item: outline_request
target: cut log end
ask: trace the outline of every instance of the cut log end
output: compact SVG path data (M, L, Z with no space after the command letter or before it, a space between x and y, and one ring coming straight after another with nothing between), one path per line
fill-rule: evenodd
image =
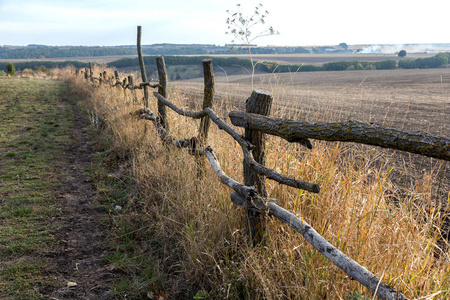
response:
M267 96L271 96L271 93L267 91L260 89L255 89L253 92L253 93L262 95Z
M317 184L313 184L312 187L312 192L315 193L319 193L320 191L320 186Z

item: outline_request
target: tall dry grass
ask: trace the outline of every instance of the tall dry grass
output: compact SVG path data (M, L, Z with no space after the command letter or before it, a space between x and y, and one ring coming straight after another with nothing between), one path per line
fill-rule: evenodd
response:
M195 160L187 152L162 144L150 122L142 120L132 113L142 106L134 102L131 92L107 86L93 87L81 76L75 77L64 73L75 89L88 96L86 107L93 125L111 136L111 148L118 153L128 153L131 157L128 163L138 197L127 200L124 211L114 218L121 228L129 228L126 232L113 228L112 236L129 235L139 246L130 250L126 265L120 268L136 277L149 275L140 257L151 257L152 278L136 279L136 298L146 295L152 296L156 285L174 299L198 297L224 299L345 299L349 296L362 299L357 292L372 300L373 295L326 259L297 233L274 218L267 218L265 244L255 248L248 246L244 223L245 212L230 202L230 190L221 184L210 168L206 169L204 178L198 180ZM317 183L322 187L319 194L309 193L267 181L269 196L279 200L281 206L301 216L331 243L389 284L402 291L411 299L446 299L450 297L450 250L440 239L443 221L448 215L448 207L440 207L431 196L430 189L436 184L438 169L426 172L411 186L399 187L391 178L397 157L387 150L350 144L315 141L313 150L308 150L275 137L268 137L267 165L283 174ZM242 156L239 146L227 135L212 124L208 143L214 150L226 174L242 182ZM179 116L169 110L168 115L172 135L181 138L196 136L199 122ZM200 108L202 91L198 90L198 95L184 95L175 89L170 89L168 98L178 106L196 109ZM226 93L213 107L223 116L236 105L242 106L243 96L238 99ZM282 107L274 107L277 116L284 115L295 117L295 112ZM272 85L276 95L282 94L284 86ZM156 113L156 101L152 99L150 108ZM142 91L137 92L138 98L142 99Z

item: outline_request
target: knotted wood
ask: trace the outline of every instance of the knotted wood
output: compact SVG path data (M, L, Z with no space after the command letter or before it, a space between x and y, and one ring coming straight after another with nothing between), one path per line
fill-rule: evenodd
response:
M203 101L202 110L206 108L212 108L214 99L214 94L215 90L214 85L214 75L212 61L211 59L206 59L202 61L204 76L204 97ZM210 125L210 119L207 115L201 118L199 133L199 139L201 144L204 145L206 142Z
M213 103L214 99L214 90L215 92L214 83L214 77L212 61L211 59L206 59L202 61L204 76L204 97L203 101L202 110L204 110L207 108L212 108ZM207 143L208 133L211 121L207 115L202 117L200 123L198 135L198 138L202 147L206 146ZM197 167L197 177L202 178L205 167L205 158L199 156L196 157Z
M450 138L448 137L420 132L406 131L378 126L363 122L357 121L352 121L337 123L313 122L306 122L283 119L271 118L264 116L234 111L228 114L233 125L263 132L283 138L290 142L297 142L309 138L330 141L336 141L353 142L400 150L440 159L450 161Z
M246 100L246 112L264 115L268 115L271 109L273 98L268 92L261 90L254 90L251 96ZM265 230L265 215L255 211L247 210L247 227L249 238L255 246L262 242ZM254 147L251 151L254 160L259 164L264 166L266 162L265 146L266 140L265 134L260 131L246 128L245 131L245 139L251 143ZM259 196L263 198L267 198L267 194L265 182L265 176L255 172L252 166L245 158L243 163L244 171L244 181L246 186L255 186Z

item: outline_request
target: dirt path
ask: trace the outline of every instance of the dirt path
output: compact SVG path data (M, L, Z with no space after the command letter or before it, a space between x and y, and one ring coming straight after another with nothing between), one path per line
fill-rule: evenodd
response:
M97 192L85 170L91 167L91 159L94 152L92 148L87 130L89 124L81 114L80 109L72 99L64 98L60 103L63 110L68 110L75 115L71 134L73 141L70 147L66 149L62 163L61 186L58 191L61 212L55 236L59 243L50 255L56 267L59 286L54 290L48 290L47 294L53 299L113 299L110 288L111 280L116 277L112 272L108 271L106 265L102 260L107 255L106 228L100 224L100 219L105 216L94 206L93 202L97 196Z

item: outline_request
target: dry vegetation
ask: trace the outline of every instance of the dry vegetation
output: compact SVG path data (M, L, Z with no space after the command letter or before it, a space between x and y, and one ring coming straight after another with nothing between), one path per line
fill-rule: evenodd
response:
M94 89L81 76L69 79L76 88L91 94L87 108L94 126L110 137L111 151L130 158L121 162L117 171L112 175L122 180L133 178L133 187L121 200L125 209L111 217L112 239L121 259L112 262L131 277L127 296L138 299L164 292L172 298L259 299L331 299L363 299L359 292L370 300L373 296L324 258L297 233L275 219L267 218L267 239L261 247L248 247L244 223L244 212L231 203L229 189L221 184L209 167L202 180L197 179L195 160L186 152L163 145L157 137L153 125L131 114L142 106L133 102L132 93L104 85ZM383 149L340 143L315 142L311 151L274 137L269 137L267 165L283 174L320 184L321 192L315 195L268 181L268 195L279 200L281 206L301 216L336 247L412 299L447 299L450 295L450 252L442 228L447 215L448 177L444 172L447 165L422 158L422 165L431 165L419 172L411 165L400 163L406 157ZM403 78L395 71L304 73L260 77L262 87L272 92L275 99L272 115L307 120L363 119L395 126L444 133L450 86L449 80L450 72L446 69L436 71L432 74L427 71L408 71ZM214 149L225 172L242 183L242 153L232 139L212 125L208 143ZM251 92L244 78L225 78L216 86L217 96L214 108L224 119L228 112L242 105ZM195 82L183 82L170 89L168 98L180 107L197 109L201 106L202 86ZM169 111L170 132L178 138L197 136L198 121L180 117ZM406 177L405 173L413 173L415 180L403 181L394 176ZM157 111L156 101L151 101L151 111Z

